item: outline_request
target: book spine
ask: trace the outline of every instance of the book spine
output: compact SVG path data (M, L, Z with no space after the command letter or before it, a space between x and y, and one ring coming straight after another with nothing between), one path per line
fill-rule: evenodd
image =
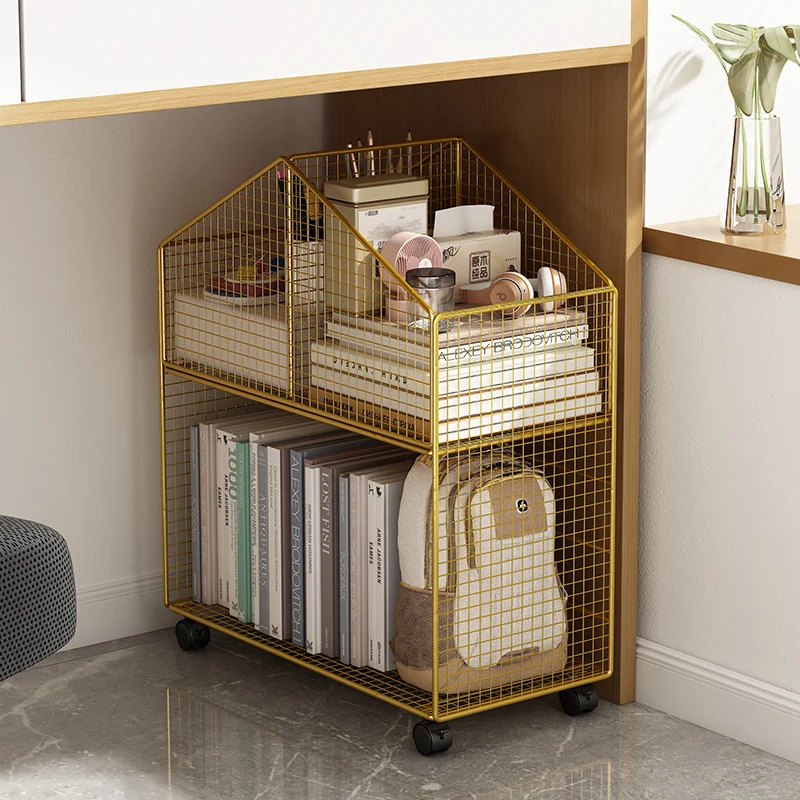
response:
M249 447L248 458L249 506L249 538L251 575L250 580L251 590L250 605L253 625L257 630L261 630L260 621L260 588L259 570L260 556L258 548L258 527L259 521L257 471L258 443L251 438Z
M568 373L591 371L594 366L594 349L580 346L566 346L506 356L490 362L491 369L487 369L485 363L444 366L439 372L439 392L441 397L501 387ZM332 342L318 341L311 343L310 358L313 378L318 369L333 371L338 375L365 379L377 387L391 387L425 396L430 394L430 373L425 367L417 367L390 360L377 354L344 347ZM336 384L343 385L340 376Z
M269 542L269 634L281 640L285 638L284 617L284 553L282 527L283 513L281 493L281 451L269 446L266 450L267 466L267 534ZM286 553L290 552L287 546Z
M574 345L578 345L587 338L589 332L587 324L579 324L559 328L536 331L482 341L440 348L438 356L438 364L466 364L499 358L518 353Z
M339 577L339 615L340 637L340 661L347 666L351 663L350 656L350 527L350 482L349 475L339 477L339 555L338 559Z
M236 442L237 461L236 474L236 485L231 487L236 496L237 522L234 540L237 554L238 612L238 620L247 624L252 623L251 548L250 504L250 441Z
M190 509L192 553L192 593L193 601L198 603L202 602L202 569L200 505L199 433L199 425L191 425L189 431L190 467Z
M319 540L319 470L306 467L305 472L305 605L306 651L311 654L321 654L320 641L318 634L319 625L318 612L317 576L319 572L319 557L320 553Z
M303 459L302 453L291 450L289 478L291 518L290 534L292 565L292 643L305 649L305 577L304 554L304 521L305 517Z
M218 582L219 604L230 610L231 602L231 594L230 577L228 571L230 555L229 497L228 492L228 454L226 436L222 431L217 430L215 434L216 440L216 505L218 565Z
M228 438L228 471L226 477L225 493L227 498L228 536L228 575L230 598L230 613L234 618L239 619L239 607L238 550L237 544L238 528L238 500L236 462L236 445Z
M351 630L350 639L351 643L350 654L351 665L355 667L363 667L367 665L363 644L363 639L365 628L362 624L366 603L364 588L366 573L366 541L361 535L361 529L365 523L362 499L364 478L357 476L350 479L350 616Z
M395 611L400 582L400 572L398 542L398 517L404 482L400 481L387 486L385 501L383 563L384 585L384 628L382 640L384 644L384 671L388 672L396 669L396 662L391 644L394 638L395 626Z
M429 439L430 434L430 422L416 417L410 414L408 408L402 411L395 411L361 399L311 386L308 391L309 401L319 408L336 415L359 419L372 424L377 428L403 434L411 438Z
M588 324L581 323L555 328L544 329L441 347L438 354L439 365L456 364L466 364L490 360L522 352L538 350L545 348L578 345L589 336ZM375 353L379 348L384 350L388 360L410 357L419 362L430 357L428 347L423 343L400 339L373 330L356 328L329 320L326 324L326 333L345 345Z
M320 532L319 541L320 560L319 558L316 584L319 591L317 605L320 618L320 649L322 654L335 658L339 656L338 628L338 542L334 532L334 527L338 522L334 515L338 516L333 494L334 469L323 465L319 471L319 528Z
M367 490L367 539L368 561L368 587L367 634L368 651L367 656L367 665L376 669L378 665L377 634L379 572L378 549L376 534L379 528L377 521L377 493L379 484L370 479Z
M375 496L375 558L375 567L374 571L375 581L374 593L375 597L375 612L373 616L372 628L375 641L374 650L374 667L381 671L386 671L385 656L386 647L385 632L386 606L385 595L385 549L386 485L377 482Z
M269 634L271 630L271 607L272 597L270 580L271 568L271 557L269 533L269 522L270 510L268 448L260 444L256 444L256 490L257 494L256 507L258 511L256 552L258 553L258 570L256 574L259 586L258 594L259 612L259 619L258 628L261 632Z
M210 605L216 602L214 576L212 566L213 531L211 513L211 500L213 493L209 485L210 481L209 444L209 426L202 422L199 426L200 436L199 464L200 470L200 504L201 548L202 602Z

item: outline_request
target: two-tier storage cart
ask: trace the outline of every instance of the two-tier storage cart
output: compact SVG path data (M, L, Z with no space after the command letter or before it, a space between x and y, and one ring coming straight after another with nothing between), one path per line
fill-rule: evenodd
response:
M280 158L167 239L159 248L162 383L164 598L167 606L181 616L179 636L186 647L205 645L214 628L420 716L414 739L422 753L450 746L448 720L557 691L568 714L590 710L598 704L592 683L613 673L614 474L617 291L606 276L472 148L459 138ZM428 689L405 681L397 673L352 667L271 636L234 619L225 608L192 601L192 544L189 426L256 409L265 404L315 418L426 457L431 470L429 551L424 555L430 581L427 640L432 671ZM554 267L567 277L566 306L554 317L541 297L528 300L529 314L511 317L503 305L464 308L435 317L418 295L323 196L324 182L348 177L354 158L363 152L378 173L401 169L429 180L428 229L438 208L485 203L495 207L495 226L521 232L522 272L531 276L542 267ZM543 477L553 494L545 511L518 502L519 519L508 520L509 527L531 525L536 514L552 514L552 546L563 612L558 634L559 656L532 670L518 669L521 659L545 656L526 644L519 630L554 629L553 605L536 602L505 613L502 599L529 578L542 552L517 553L493 567L499 579L485 590L500 605L461 602L461 633L478 642L483 632L521 644L487 681L472 683L453 657L453 586L458 548L452 541L441 483L455 465L477 463L489 453ZM367 350L413 369L413 380L386 383L362 374L327 372L323 382L310 355L314 343L334 338L343 332ZM213 278L232 274L243 265L272 269L280 284L271 304L251 305L209 300L206 288ZM378 306L355 314L351 300L363 294L400 297L416 307L423 324L386 327ZM563 332L580 332L573 355L580 358L562 382L546 386L535 365L549 363L548 349ZM505 354L484 363L476 356L471 373L449 360L450 354L489 342ZM481 542L466 544L468 563L481 558ZM348 280L367 260L367 283ZM481 389L485 370L503 370ZM531 332L534 317L542 324Z

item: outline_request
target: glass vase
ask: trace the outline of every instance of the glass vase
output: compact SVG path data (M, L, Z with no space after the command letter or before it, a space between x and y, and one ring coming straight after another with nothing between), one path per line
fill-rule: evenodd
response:
M779 117L772 116L764 118L735 117L734 122L734 134L726 210L721 219L722 230L727 233L740 234L769 234L780 233L785 227L784 183L780 125Z

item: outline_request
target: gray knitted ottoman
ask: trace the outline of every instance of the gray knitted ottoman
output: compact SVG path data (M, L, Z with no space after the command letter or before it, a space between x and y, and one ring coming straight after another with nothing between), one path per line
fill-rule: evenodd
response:
M55 530L35 522L0 515L0 681L40 661L63 647L74 636L76 624L76 602L74 578L70 554L64 539Z

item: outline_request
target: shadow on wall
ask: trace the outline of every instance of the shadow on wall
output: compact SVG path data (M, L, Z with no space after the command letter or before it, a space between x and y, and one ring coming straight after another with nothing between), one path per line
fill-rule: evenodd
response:
M696 54L686 50L675 54L666 62L657 77L648 88L649 99L648 104L648 134L658 133L659 123L674 109L680 91L698 78L703 68L703 60Z

